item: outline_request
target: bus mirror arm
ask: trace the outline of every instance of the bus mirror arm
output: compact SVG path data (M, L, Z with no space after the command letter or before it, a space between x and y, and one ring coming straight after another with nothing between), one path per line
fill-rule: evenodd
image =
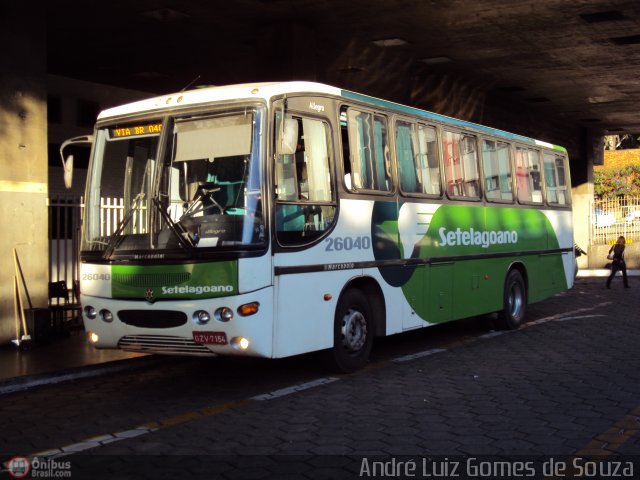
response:
M63 142L60 148L60 154L62 163L65 187L69 190L72 186L73 168L74 157L72 153L65 158L64 149L71 145L87 145L92 146L94 139L93 135L86 135L84 136L74 137Z

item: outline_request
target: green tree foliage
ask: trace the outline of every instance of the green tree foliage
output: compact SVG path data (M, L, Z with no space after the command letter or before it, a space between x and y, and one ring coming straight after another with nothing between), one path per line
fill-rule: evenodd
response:
M640 197L640 165L628 165L620 169L601 169L594 172L594 192L596 197L611 199L628 196Z

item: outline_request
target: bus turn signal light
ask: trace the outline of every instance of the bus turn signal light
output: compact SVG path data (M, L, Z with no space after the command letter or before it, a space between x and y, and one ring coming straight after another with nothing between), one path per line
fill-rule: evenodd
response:
M244 304L240 306L237 310L239 315L244 316L248 316L253 315L257 313L259 309L259 302L252 302L250 303Z

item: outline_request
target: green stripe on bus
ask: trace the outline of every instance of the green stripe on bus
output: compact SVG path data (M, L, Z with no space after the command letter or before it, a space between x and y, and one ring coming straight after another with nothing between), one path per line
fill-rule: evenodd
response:
M437 322L466 317L501 309L505 276L511 264L517 262L523 265L530 285L529 300L536 301L567 288L562 255L554 229L548 219L542 212L532 209L498 208L457 205L442 205L434 214L426 233L418 242L416 252L418 258L454 257L501 253L497 258L469 260L417 266L402 288L407 301L417 315L429 322ZM552 251L552 254L519 255L524 251Z
M113 265L112 270L112 298L145 299L151 298L155 300L170 299L199 299L220 297L238 294L238 269L237 260L169 265Z

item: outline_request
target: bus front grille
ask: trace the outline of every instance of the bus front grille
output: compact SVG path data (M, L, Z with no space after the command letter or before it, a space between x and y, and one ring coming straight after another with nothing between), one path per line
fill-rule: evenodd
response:
M174 336L146 335L128 335L121 338L118 343L118 348L123 350L148 353L175 355L196 355L201 356L205 355L214 356L216 355L203 345L195 343L192 339Z
M162 310L120 310L117 313L119 319L125 324L138 327L149 328L172 328L181 326L187 323L188 319L186 314L180 311Z
M147 288L150 287L157 287L165 285L174 285L184 283L189 281L191 277L191 273L187 272L178 272L174 273L135 273L131 274L117 273L113 274L113 281L128 286Z

